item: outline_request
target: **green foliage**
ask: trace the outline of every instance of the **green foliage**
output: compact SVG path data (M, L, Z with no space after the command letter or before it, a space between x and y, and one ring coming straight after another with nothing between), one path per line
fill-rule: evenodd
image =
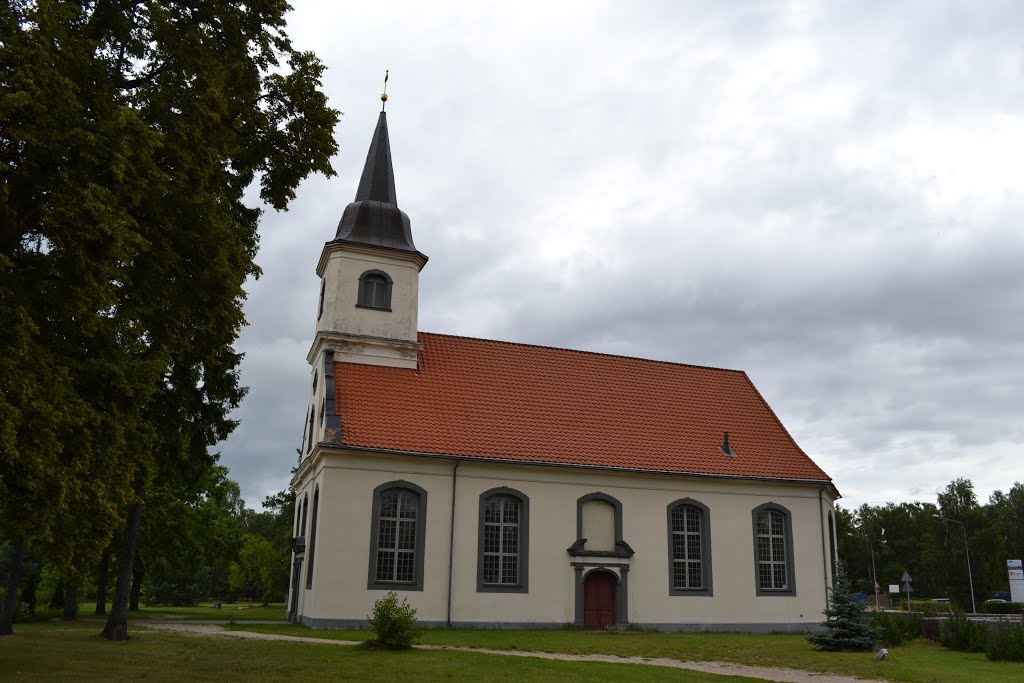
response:
M275 548L266 538L253 534L246 534L243 538L243 543L236 562L231 567L230 581L232 590L243 592L254 590L264 603L283 598L288 584L280 581L281 574L279 568L288 566L288 556L279 548Z
M320 90L323 67L313 54L294 49L285 31L286 2L111 0L107 2L12 2L0 6L0 117L4 122L0 155L0 427L0 535L21 545L35 544L75 584L98 563L130 506L143 503L153 481L187 503L218 456L209 449L235 428L230 415L245 395L238 378L239 353L232 348L243 323L244 281L260 273L254 261L261 209L246 201L245 190L259 178L259 198L275 209L285 209L301 179L314 172L332 173L333 129L339 118ZM124 626L123 599L110 614ZM134 547L135 524L128 525L129 547Z
M983 624L970 621L961 610L954 610L948 618L944 620L940 630L940 642L944 647L955 650L969 652L985 652L988 633L988 628Z
M406 597L399 603L397 593L391 591L374 603L373 614L368 617L369 624L376 634L376 642L390 649L406 649L410 647L420 634L421 630L416 623L416 609L409 605Z
M1024 615L1024 603L1009 603L985 602L979 606L979 611L984 613L1006 615L1015 615L1019 614Z
M1024 624L1012 624L1005 621L1001 621L989 631L985 650L986 656L989 660L1024 661Z
M915 640L921 637L922 627L922 616L918 614L899 614L887 612L873 612L870 616L873 625L881 631L880 644L887 647L896 647L907 641Z
M956 479L939 492L934 502L892 503L880 506L863 505L855 511L836 510L837 546L857 590L873 595L871 553L873 549L878 581L884 591L886 585L898 583L904 569L911 573L915 598L946 597L965 610L971 607L971 586L968 577L966 552L969 547L974 591L978 610L1000 613L1011 608L984 605L984 599L995 592L1009 589L1005 559L1024 557L1024 484L1017 482L1007 492L995 491L987 502L979 501L970 480ZM913 610L930 614L948 613L950 605L914 599ZM935 518L937 514L964 524L947 523Z
M852 586L841 563L839 563L829 595L829 605L823 612L827 618L823 625L826 630L820 633L808 634L807 639L817 650L834 651L870 651L881 636L879 629L875 627L860 602L853 600Z

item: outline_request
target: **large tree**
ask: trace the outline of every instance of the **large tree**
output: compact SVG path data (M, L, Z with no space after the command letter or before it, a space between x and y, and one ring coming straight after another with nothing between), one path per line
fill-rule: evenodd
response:
M320 90L323 67L313 54L294 50L286 34L284 0L102 1L78 3L24 0L4 3L0 11L0 119L5 120L0 141L0 333L4 346L0 371L0 513L6 535L19 545L38 539L51 544L69 564L94 566L106 547L112 529L123 524L112 609L103 635L113 639L127 638L127 596L141 515L149 484L195 480L217 460L208 449L235 427L228 415L244 395L236 374L240 356L232 348L242 323L243 282L260 273L254 262L261 209L246 202L243 193L258 180L260 198L275 209L285 209L300 181L312 171L330 174L337 115ZM71 543L74 538L89 538L83 549Z

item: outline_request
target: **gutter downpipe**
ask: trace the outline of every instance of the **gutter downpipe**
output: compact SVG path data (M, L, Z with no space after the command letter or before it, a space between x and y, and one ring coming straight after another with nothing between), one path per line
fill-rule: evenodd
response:
M456 459L452 474L451 520L450 525L449 554L448 581L447 602L447 613L446 622L447 628L452 629L451 611L452 599L452 585L454 542L455 508L457 477L457 472L461 461Z
M828 567L828 554L826 544L826 533L824 521L823 506L823 493L826 487L824 485L819 491L819 518L821 529L822 546L823 574L825 594L825 604L828 608Z

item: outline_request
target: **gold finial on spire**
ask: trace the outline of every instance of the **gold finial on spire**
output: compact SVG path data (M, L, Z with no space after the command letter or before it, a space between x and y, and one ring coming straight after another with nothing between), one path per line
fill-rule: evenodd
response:
M380 96L382 103L382 112L386 105L388 98L386 91L387 84L389 76L389 71L387 70L385 71L384 86L384 90Z

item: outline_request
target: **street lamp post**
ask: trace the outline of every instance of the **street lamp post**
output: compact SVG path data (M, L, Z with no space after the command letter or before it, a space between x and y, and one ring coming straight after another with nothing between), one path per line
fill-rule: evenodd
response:
M966 527L964 523L957 520L944 517L938 514L933 514L934 518L947 522L951 522L959 525L963 528L965 545L965 549L972 601L972 613L977 613L975 599L968 544L967 537Z
M849 534L864 539L869 549L871 560L871 575L874 593L874 599L876 608L876 612L880 610L878 591L877 574L875 568L875 563L873 551L873 545L869 537L865 534Z

